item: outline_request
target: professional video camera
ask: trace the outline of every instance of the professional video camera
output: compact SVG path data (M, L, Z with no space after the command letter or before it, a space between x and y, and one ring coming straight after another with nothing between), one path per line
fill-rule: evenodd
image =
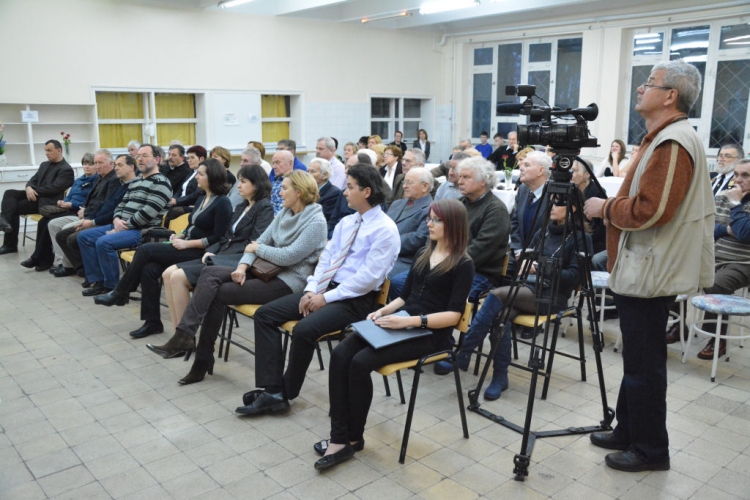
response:
M517 129L519 145L537 144L549 146L558 153L577 154L582 147L598 147L597 139L591 136L586 122L595 120L598 115L598 108L595 102L584 108L566 109L535 106L531 98L535 95L536 85L519 85L515 86L507 86L505 90L506 95L516 95L527 99L522 103L497 103L497 114L516 114L527 115L531 123L538 122L540 124L518 125ZM553 117L564 117L569 115L577 121L573 124L558 124L553 121ZM565 162L557 167L568 169L572 166L572 162Z

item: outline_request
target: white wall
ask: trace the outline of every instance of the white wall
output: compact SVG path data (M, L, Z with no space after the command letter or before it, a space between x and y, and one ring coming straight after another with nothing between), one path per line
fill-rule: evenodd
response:
M369 134L369 94L415 95L433 97L437 106L447 104L443 99L443 50L434 46L431 34L384 30L353 23L344 24L291 18L264 17L217 11L168 9L131 5L124 1L66 0L0 0L0 32L6 42L0 79L0 102L39 103L92 103L92 87L115 87L175 90L249 90L269 92L305 92L305 140L312 149L318 136L332 135L344 142ZM443 143L451 142L433 131L438 117L423 125L434 140Z

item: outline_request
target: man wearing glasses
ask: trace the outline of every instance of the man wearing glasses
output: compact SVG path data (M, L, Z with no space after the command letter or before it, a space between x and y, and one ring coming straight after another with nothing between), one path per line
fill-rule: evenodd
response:
M94 228L80 232L77 239L84 265L87 289L82 292L83 296L94 296L107 293L113 290L119 281L119 257L116 250L135 247L141 243L141 230L160 225L173 193L171 183L158 169L164 154L160 148L147 143L139 148L136 160L141 177L130 183L122 201L114 211L112 224Z
M606 465L614 469L629 472L652 470L668 470L670 466L666 395L667 383L667 349L664 337L669 310L677 295L692 293L700 287L710 287L714 280L714 258L713 237L715 209L703 144L688 120L688 114L701 91L701 75L695 67L681 60L655 64L647 82L638 87L636 110L644 119L647 131L634 162L616 196L607 199L589 198L583 209L587 218L602 218L606 220L609 282L619 314L623 343L623 375L616 408L617 425L612 433L596 432L589 436L595 446L616 451L605 456Z
M736 162L744 156L740 146L733 144L728 144L721 147L719 154L717 156L717 165L716 170L717 174L712 181L712 190L715 197L721 192L726 190L731 186Z

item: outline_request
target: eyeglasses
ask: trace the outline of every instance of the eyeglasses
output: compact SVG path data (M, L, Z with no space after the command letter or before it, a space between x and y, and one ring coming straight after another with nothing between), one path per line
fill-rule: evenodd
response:
M417 185L422 184L422 182L415 181L409 180L404 180L403 183L404 186Z
M389 152L387 152L383 153L384 158L386 156L394 156L393 153Z
M655 88L665 90L673 90L673 88L671 87L662 86L650 84L646 82L641 85L644 89L644 91L649 88Z
M740 157L738 156L734 156L726 154L720 154L719 153L718 158L725 159L735 159Z
M152 155L147 154L143 154L141 155L136 155L132 157L136 160L137 160L141 158L145 159L154 158L154 156Z
M443 221L442 219L435 217L431 217L427 216L424 223L429 224L431 221L434 225L442 223Z

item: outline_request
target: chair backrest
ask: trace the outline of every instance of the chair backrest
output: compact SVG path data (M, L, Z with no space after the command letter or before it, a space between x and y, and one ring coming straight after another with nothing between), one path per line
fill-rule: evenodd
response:
M471 320L472 315L473 305L471 302L467 302L464 312L458 322L456 327L461 333L465 333L468 331Z
M506 274L507 276L507 271L509 263L510 253L512 250L509 249L508 254L507 252L503 260L502 267L501 275L505 276Z
M170 221L168 229L172 230L177 234L181 233L188 227L189 223L189 214L184 214Z
M376 300L377 304L381 307L387 305L388 296L391 283L387 277L383 283L379 294Z

